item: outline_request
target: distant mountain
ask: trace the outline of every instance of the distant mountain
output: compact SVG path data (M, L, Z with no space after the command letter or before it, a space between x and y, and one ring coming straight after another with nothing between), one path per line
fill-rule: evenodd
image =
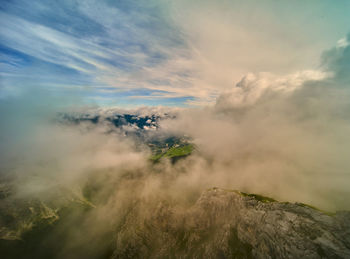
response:
M129 111L129 114L124 111L103 110L105 111L91 111L87 113L60 113L57 120L61 123L77 125L84 123L90 123L93 125L108 125L111 132L112 131L116 130L122 134L131 137L140 142L149 146L153 153L152 161L157 161L162 157L170 157L173 161L177 160L174 157L186 156L192 152L193 147L190 143L190 138L186 136L170 135L163 132L159 132L160 128L160 122L163 120L176 119L176 114L168 112L163 112L147 111L147 113L140 113L140 111ZM173 150L171 154L167 154L168 150ZM184 148L187 150L184 152Z
M159 126L159 120L164 119L171 118L171 116L167 114L158 115L152 114L148 115L128 114L121 114L117 113L105 115L106 114L97 114L81 113L83 114L76 113L74 114L64 113L59 114L59 119L63 122L77 123L89 122L95 124L101 123L108 122L115 126L117 128L121 128L129 125L129 131L136 130L156 130Z

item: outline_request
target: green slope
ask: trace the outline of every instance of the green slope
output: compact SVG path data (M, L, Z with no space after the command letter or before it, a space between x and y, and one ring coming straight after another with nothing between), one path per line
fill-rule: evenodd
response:
M152 156L151 159L151 160L155 162L160 160L163 157L169 158L182 157L189 155L193 152L194 148L193 145L189 144L185 144L187 145L178 146L174 146L170 148L166 151L162 152Z

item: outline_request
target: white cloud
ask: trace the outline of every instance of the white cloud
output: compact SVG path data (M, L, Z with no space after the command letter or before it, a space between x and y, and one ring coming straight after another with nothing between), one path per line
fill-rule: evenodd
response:
M345 37L343 38L342 38L339 40L338 41L336 45L337 48L345 48L345 47L349 46L350 43L349 43L347 38Z
M237 107L235 108L250 106L254 105L265 94L269 92L278 92L283 94L287 94L297 89L305 84L305 82L312 81L320 81L332 76L332 73L312 70L306 70L284 76L279 76L269 73L249 74L242 78L233 89L224 93L219 96L216 104L219 109L223 109Z

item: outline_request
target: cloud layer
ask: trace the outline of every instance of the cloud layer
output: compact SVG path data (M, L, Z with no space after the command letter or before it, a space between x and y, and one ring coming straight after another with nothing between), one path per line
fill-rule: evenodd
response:
M199 150L201 159L194 161L189 172L194 172L196 181L221 187L242 189L252 192L259 192L284 200L302 201L330 209L349 208L349 202L346 198L349 194L349 147L348 132L350 127L348 111L350 107L348 82L350 76L342 69L349 63L348 46L339 46L324 53L323 67L333 68L325 73L306 71L281 78L270 74L248 75L230 91L220 95L214 108L190 111L180 114L177 121L169 121L162 126L169 130L192 136Z
M36 188L51 189L51 184L72 188L85 182L86 175L94 174L101 171L108 172L117 179L126 173L139 175L132 180L143 186L139 191L145 196L160 192L181 199L187 199L186 193L200 193L203 189L215 186L265 194L281 200L300 201L313 204L329 210L348 209L350 205L346 198L349 194L349 144L348 134L350 127L349 121L350 93L346 84L349 80L348 74L344 72L344 66L349 63L349 46L342 44L324 53L322 67L327 68L326 72L310 71L299 72L283 77L265 73L247 75L230 91L222 93L214 106L194 109L172 109L176 116L160 122L160 129L151 134L189 136L197 147L195 153L188 158L173 165L165 161L157 165L151 165L148 160L150 153L148 149L133 140L121 135L116 131L112 134L108 123L93 125L86 124L65 126L48 123L48 118L55 116L55 106L50 104L51 110L43 109L34 102L23 102L21 109L2 110L2 139L7 139L6 144L1 147L2 157L2 171L20 176L21 182L20 189L35 193ZM135 109L132 113L142 115L164 113L166 108ZM106 116L119 111L106 109L93 110L94 114ZM40 180L33 183L27 179ZM92 110L82 110L90 114ZM14 99L14 108L18 100ZM23 125L16 125L19 121Z

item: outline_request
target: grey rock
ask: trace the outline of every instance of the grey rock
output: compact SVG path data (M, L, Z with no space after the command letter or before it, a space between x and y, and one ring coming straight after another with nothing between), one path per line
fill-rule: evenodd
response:
M137 205L133 207L117 231L114 258L350 258L350 212L338 212L332 216L308 206L301 204L283 203L271 200L259 199L259 196L251 196L243 193L215 188L205 191L191 208L179 208L164 201L153 208L152 213L146 213L146 205Z

